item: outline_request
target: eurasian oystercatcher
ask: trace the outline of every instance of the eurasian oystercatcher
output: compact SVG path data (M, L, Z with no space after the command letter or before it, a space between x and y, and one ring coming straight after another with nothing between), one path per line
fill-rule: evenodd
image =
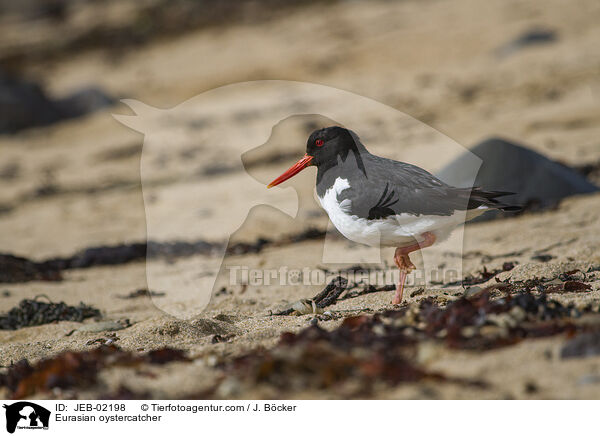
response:
M322 206L337 229L347 238L353 241L375 247L387 246L396 247L394 260L401 273L392 304L399 304L402 300L405 279L408 273L416 268L409 258L411 252L427 247L448 237L452 230L463 222L492 209L511 211L520 209L500 202L495 198L512 193L496 191L485 191L478 188L459 188L448 185L425 170L413 165L377 156L369 153L356 134L349 129L333 126L314 131L308 139L306 153L300 160L268 185L269 188L279 184L295 175L308 166L317 166L316 191Z

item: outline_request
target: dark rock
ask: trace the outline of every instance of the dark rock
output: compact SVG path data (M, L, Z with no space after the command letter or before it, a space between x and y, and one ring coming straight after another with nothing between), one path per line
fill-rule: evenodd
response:
M66 119L79 117L114 104L115 100L99 89L92 87L80 90L62 99L53 100L46 94L41 85L32 81L8 75L0 71L0 133L13 133L28 128L48 125Z
M95 87L88 87L79 90L64 98L56 100L55 104L64 118L73 118L77 117L100 110L106 107L112 106L117 101L100 89Z
M48 98L40 86L36 83L7 76L0 72L0 133L11 133L32 126L50 124L57 121L60 117L54 105Z
M473 153L483 161L473 185L479 186L486 190L508 191L516 193L502 198L503 203L519 205L525 210L539 210L554 207L564 198L574 195L596 192L600 189L588 181L576 171L523 146L500 138L491 138L480 143L449 164L438 173L438 177L446 182L456 186L468 186L471 180L466 180L474 165ZM515 213L492 211L477 218L478 221L493 219L503 215L510 215Z

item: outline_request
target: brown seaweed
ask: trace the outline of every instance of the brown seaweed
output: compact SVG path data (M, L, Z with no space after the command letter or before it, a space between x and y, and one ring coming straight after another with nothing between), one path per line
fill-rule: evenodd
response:
M146 259L173 259L198 255L212 256L225 251L230 255L238 255L258 253L267 247L282 246L297 242L321 238L325 236L325 231L314 228L309 228L297 233L284 236L277 240L258 237L254 241L232 243L227 246L222 242L213 242L204 240L160 242L154 241L91 247L76 253L72 256L53 258L38 262L8 254L0 254L0 283L17 283L35 280L62 280L61 271L71 269L87 268L108 265L118 265Z
M80 352L66 351L54 357L47 358L32 366L27 360L23 360L9 367L5 373L0 375L0 386L6 386L11 393L13 399L20 399L41 392L48 392L56 388L62 389L81 388L93 386L98 383L98 374L100 370L110 367L123 366L136 367L144 363L158 365L176 361L184 361L188 360L182 351L169 348L155 350L143 355L125 351L114 345L102 345L92 350Z
M4 315L0 315L0 330L15 330L19 328L39 325L62 321L72 321L81 322L85 319L100 316L100 311L81 302L78 306L70 306L63 302L57 303L39 301L36 296L36 299L24 299L19 304Z
M415 362L415 341L400 330L384 322L384 317L376 315L346 318L341 326L331 331L324 330L315 324L297 333L283 333L278 344L272 350L257 349L232 361L224 366L226 376L220 384L225 385L234 382L269 386L277 392L291 392L308 389L321 390L337 390L350 397L370 396L374 387L378 382L393 386L398 384L423 380L459 383L482 388L485 384L479 381L447 377L442 374L426 370Z

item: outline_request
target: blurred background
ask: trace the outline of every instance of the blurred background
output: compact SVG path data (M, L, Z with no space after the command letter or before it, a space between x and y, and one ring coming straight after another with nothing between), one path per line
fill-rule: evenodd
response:
M202 92L223 85L247 80L278 79L314 82L339 88L381 101L437 129L465 147L498 135L524 144L568 165L582 167L588 177L600 156L598 144L599 28L600 4L592 0L570 2L568 8L563 1L490 1L483 7L477 0L393 1L205 1L29 0L0 2L0 146L2 150L0 208L4 213L1 226L13 251L40 257L55 251L70 252L88 243L113 242L142 237L144 229L139 186L139 158L143 137L118 124L110 113L130 113L118 100L131 97L160 108L170 108ZM76 216L97 215L79 231L64 220L36 200L53 198L63 210L77 206ZM34 207L47 225L61 228L51 236L40 227L28 223L18 211ZM106 211L117 192L124 191L133 212ZM438 170L444 162L431 161L427 169ZM124 220L106 220L117 215Z

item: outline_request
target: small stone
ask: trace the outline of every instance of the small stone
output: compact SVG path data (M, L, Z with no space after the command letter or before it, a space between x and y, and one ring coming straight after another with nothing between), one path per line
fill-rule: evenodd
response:
M126 327L122 323L115 321L104 321L90 324L86 324L75 330L79 332L83 332L96 333L106 331L116 331L124 329Z
M293 309L294 314L298 315L315 314L322 313L323 309L316 306L312 300L307 300L303 299L305 300L300 300L295 302L291 305L291 309Z
M481 287L477 286L473 286L468 288L464 291L464 296L467 298L471 297L479 293L482 289Z

